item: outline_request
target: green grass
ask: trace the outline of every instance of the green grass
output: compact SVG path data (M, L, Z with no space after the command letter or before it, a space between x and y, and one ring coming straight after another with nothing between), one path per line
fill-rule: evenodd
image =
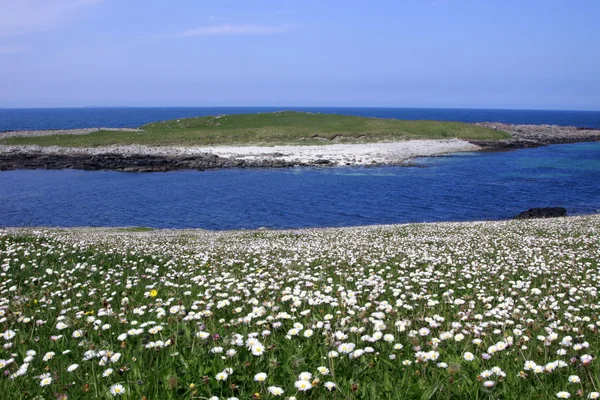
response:
M464 123L435 121L413 121L373 118L328 114L317 114L285 111L272 113L228 115L173 120L147 124L141 127L142 132L126 132L100 131L85 135L61 135L38 137L18 137L1 140L0 144L19 145L34 144L44 146L87 147L138 144L157 146L256 145L304 144L355 143L410 140L415 139L437 139L458 138L470 140L501 140L510 136L506 133Z
M118 228L114 229L118 232L146 232L155 230L154 228L139 226L134 226L132 227L128 227Z

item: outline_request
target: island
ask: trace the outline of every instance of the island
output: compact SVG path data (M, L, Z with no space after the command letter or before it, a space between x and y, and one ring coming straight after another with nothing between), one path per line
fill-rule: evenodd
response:
M0 132L0 170L27 169L56 169L113 170L131 172L145 172L187 169L203 170L222 168L251 168L307 166L356 166L411 165L410 160L417 157L468 151L512 149L550 144L600 140L600 130L548 125L516 125L497 123L466 123L442 121L402 120L289 111L253 114L239 114L189 118L150 123L135 129L126 128L118 129L95 128L64 130Z

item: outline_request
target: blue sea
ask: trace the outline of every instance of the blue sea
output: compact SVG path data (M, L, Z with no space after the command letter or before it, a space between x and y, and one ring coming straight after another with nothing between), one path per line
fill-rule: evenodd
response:
M440 120L466 122L500 122L518 124L545 124L566 125L582 127L600 128L600 111L568 111L460 109L410 108L359 108L337 107L190 107L186 108L174 107L152 108L118 107L113 108L68 108L46 109L0 109L0 131L19 130L69 129L95 127L138 127L146 123L165 120L201 116L241 113L251 113L290 110L351 115L371 117L417 120Z
M110 171L46 170L0 172L0 226L143 226L163 228L246 229L265 227L277 229L439 221L495 220L510 218L531 207L564 206L571 215L597 213L600 209L600 143L578 143L512 151L464 153L415 160L422 167L330 168L307 168L248 170L184 171L161 173L122 173ZM63 129L83 127L134 127L151 121L205 115L269 111L287 109L404 119L428 119L470 122L481 121L534 124L555 124L600 128L600 112L362 108L98 108L66 109L0 109L0 130L43 129Z

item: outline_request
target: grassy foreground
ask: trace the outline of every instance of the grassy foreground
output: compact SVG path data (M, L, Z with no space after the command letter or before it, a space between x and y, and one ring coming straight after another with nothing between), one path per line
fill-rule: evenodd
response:
M84 135L61 135L37 137L18 137L1 140L1 144L21 145L34 144L45 146L85 147L138 144L157 146L175 145L180 146L237 145L324 144L333 141L341 143L355 143L420 139L440 139L455 138L479 140L497 140L510 137L505 133L465 123L432 121L415 121L369 118L329 114L315 114L289 111L270 113L232 115L182 119L148 124L141 127L142 132L128 132L100 131Z
M82 230L0 231L0 342L0 399L94 399L98 398L149 399L509 399L597 398L600 386L599 285L600 215L549 220L415 225L314 230L245 232Z

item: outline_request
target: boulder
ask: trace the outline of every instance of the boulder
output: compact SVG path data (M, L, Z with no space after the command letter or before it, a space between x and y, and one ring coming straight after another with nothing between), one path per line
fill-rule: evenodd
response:
M526 211L522 212L515 217L515 219L524 219L547 218L562 217L567 215L567 210L562 207L549 207L545 208L532 208Z

